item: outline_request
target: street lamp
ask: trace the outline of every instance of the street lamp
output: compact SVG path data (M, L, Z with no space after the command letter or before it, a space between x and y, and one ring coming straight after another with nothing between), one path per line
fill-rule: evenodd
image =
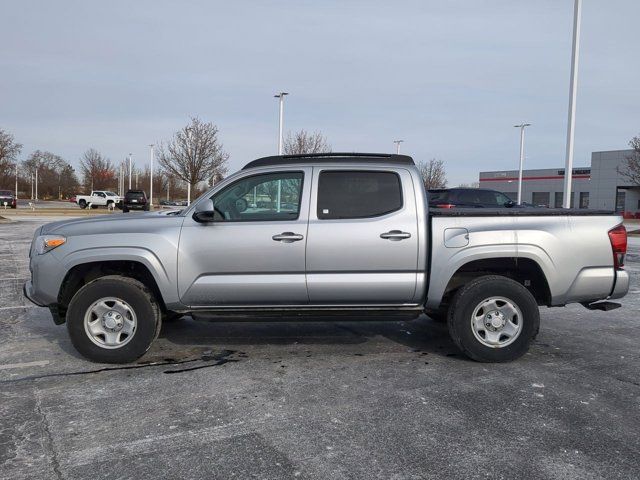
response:
M187 133L187 137L188 159L188 168L189 180L186 181L187 185L187 206L190 206L191 187L190 181L191 177L191 170L193 163L191 157L191 151L192 127L186 127L185 129Z
M524 131L525 127L532 125L528 123L523 123L519 125L515 125L513 127L520 128L520 157L519 168L518 185L517 204L521 206L522 198L522 186L523 174L524 152Z
M575 118L577 87L580 33L581 23L581 14L582 0L575 0L574 7L573 39L572 46L572 58L570 87L566 151L563 208L570 208L571 198L574 140Z
M400 153L400 144L404 142L404 140L394 140L393 143L396 144L396 154L399 155Z
M273 96L279 99L279 117L278 140L278 155L282 155L283 151L283 126L284 104L284 97L290 94L287 92L281 92Z
M132 188L132 155L130 152L128 157L129 163L129 190L133 189Z
M152 210L153 206L153 172L154 150L154 144L150 144L150 198L150 207Z
M282 155L283 151L283 126L284 104L284 98L289 92L281 92L273 96L279 99L279 117L278 140L278 155ZM282 181L278 179L277 188L277 202L276 211L280 213L281 205L281 192L282 188L281 185Z

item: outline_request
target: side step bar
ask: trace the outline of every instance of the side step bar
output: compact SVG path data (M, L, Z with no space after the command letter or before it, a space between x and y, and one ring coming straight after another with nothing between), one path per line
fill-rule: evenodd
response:
M581 303L584 307L590 310L595 310L608 311L616 309L621 307L621 304L613 302L607 301L597 301L599 302L587 303Z

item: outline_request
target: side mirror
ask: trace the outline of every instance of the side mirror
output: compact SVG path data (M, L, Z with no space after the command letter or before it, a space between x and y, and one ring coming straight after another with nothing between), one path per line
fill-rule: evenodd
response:
M212 200L208 199L198 205L197 210L193 213L192 217L196 222L201 223L209 223L217 221L223 221L224 217L214 207Z
M504 203L504 207L508 208L512 208L517 204L513 201L509 201Z

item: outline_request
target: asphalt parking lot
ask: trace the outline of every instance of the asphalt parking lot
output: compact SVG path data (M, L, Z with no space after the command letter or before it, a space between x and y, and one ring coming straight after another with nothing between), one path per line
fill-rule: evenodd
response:
M640 238L632 238L626 267L632 274L631 292L617 311L592 312L578 306L542 310L541 331L529 354L515 363L495 365L474 363L461 356L448 338L446 328L424 316L412 322L363 322L355 318L337 323L312 320L273 323L259 318L243 323L181 321L164 325L160 338L138 363L121 367L89 363L76 354L63 327L54 325L47 310L30 305L22 296L22 284L28 275L27 252L34 228L50 219L23 219L0 225L0 477L9 479L58 478L217 478L356 478L361 479L484 478L596 479L639 478L640 462Z

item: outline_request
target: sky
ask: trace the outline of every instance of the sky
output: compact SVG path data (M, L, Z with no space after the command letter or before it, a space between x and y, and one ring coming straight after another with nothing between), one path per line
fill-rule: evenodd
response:
M418 160L443 159L451 186L476 181L480 170L516 169L519 157L519 131L512 126L527 121L525 168L548 168L564 166L570 71L573 0L335 1L216 1L208 0L24 1L2 2L0 38L0 127L12 133L23 146L22 160L35 149L49 150L77 166L83 151L93 147L117 163L131 153L140 168L149 162L149 144L166 141L194 115L218 125L225 150L230 154L229 172L235 171L254 158L277 153L277 100L272 96L281 89L290 93L285 104L285 132L303 129L323 132L334 151L394 152L393 139L403 139L402 151ZM591 152L626 148L631 137L640 134L640 44L637 33L640 4L638 0L584 0L578 86L574 166L589 166Z

